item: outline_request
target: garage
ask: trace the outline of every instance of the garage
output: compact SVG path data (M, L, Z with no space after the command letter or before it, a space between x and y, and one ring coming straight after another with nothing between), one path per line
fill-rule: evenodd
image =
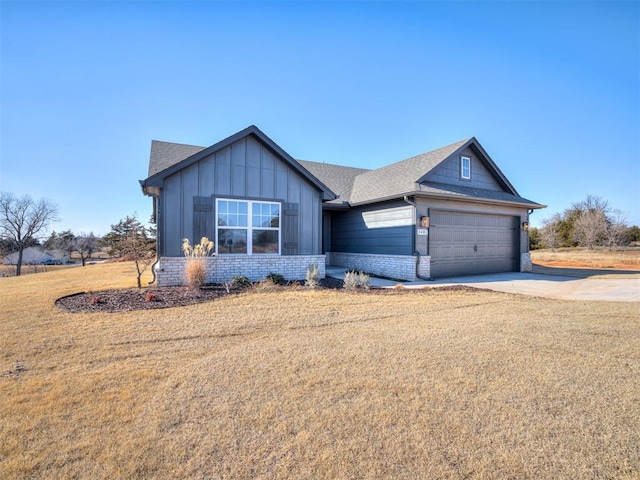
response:
M434 210L430 212L429 249L431 257L431 275L434 279L449 276L519 271L519 217L465 212Z

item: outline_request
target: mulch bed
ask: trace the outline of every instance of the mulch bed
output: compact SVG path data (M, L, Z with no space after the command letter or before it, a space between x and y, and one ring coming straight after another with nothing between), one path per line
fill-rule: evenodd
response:
M156 309L183 306L206 302L247 291L253 287L228 289L223 285L208 285L198 290L183 286L110 290L95 292L83 292L60 298L54 303L60 308L72 313L89 312L119 312ZM318 288L342 290L344 284L342 280L328 277L321 280ZM478 291L482 289L461 285L452 285L441 287L426 287L430 290L449 291ZM378 294L402 294L417 291L403 288L395 289L379 289L373 288L367 293ZM283 286L270 286L266 288L302 288L303 282L291 282Z
M240 293L247 290L246 288L232 288L228 289L223 285L209 285L199 289L194 289L184 286L110 290L95 292L83 292L59 298L55 303L58 307L73 313L84 312L117 312L165 308L190 305L214 300L231 295ZM331 289L343 288L343 280L327 278L320 281L320 288ZM304 282L293 282L286 286L276 288L291 288L295 284L300 285Z

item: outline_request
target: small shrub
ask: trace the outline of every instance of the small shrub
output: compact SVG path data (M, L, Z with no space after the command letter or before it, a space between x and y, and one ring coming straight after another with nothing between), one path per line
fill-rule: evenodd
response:
M311 288L317 288L319 285L319 269L317 264L310 264L307 268L306 272L306 276L305 285Z
M239 276L234 276L229 283L232 288L247 288L252 286L254 284L248 278L242 275L237 275Z
M358 276L358 286L366 290L370 290L371 284L370 276L359 271Z
M348 290L352 290L356 289L358 285L357 282L357 273L354 271L346 271L344 277L344 288Z
M144 300L147 302L153 302L158 301L158 297L156 293L149 291L145 293Z
M258 292L266 292L273 291L279 288L281 284L276 284L272 278L266 277L266 278L254 284L254 289Z
M273 273L269 273L266 277L266 279L271 281L274 285L285 285L286 283L285 279L282 275L275 273L271 272Z
M360 272L350 271L346 271L344 279L344 288L350 290L354 290L360 288L365 290L369 290L371 286L370 276L365 274L361 271Z

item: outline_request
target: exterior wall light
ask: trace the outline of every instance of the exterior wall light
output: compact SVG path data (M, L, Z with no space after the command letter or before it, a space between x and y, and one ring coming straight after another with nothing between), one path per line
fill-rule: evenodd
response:
M522 225L522 230L524 231L528 231L529 229L529 223L527 222L523 222Z

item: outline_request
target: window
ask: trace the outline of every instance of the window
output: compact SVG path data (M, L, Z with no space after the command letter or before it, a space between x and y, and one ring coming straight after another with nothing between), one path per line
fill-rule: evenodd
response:
M460 165L460 175L462 179L469 180L471 179L471 159L468 157L463 156L459 159L461 160Z
M280 203L223 199L217 199L217 240L216 245L218 254L280 254Z

